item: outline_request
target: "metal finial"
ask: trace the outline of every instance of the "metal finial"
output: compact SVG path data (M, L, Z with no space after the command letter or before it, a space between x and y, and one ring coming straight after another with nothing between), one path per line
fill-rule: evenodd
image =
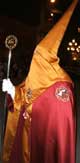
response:
M10 35L6 37L5 44L6 48L8 48L10 50L14 49L16 46L18 42L17 37L13 35Z

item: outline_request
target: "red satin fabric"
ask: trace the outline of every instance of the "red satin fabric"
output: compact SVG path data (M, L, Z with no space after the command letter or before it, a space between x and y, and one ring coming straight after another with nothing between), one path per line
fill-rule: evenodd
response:
M32 112L31 131L30 142L31 152L30 163L75 163L75 152L76 128L76 124L75 111L74 102L73 89L71 84L67 82L57 82L57 83L53 85L49 88L39 97L35 101L32 106ZM11 154L10 161L9 160L10 163L14 162L16 163L20 162L23 163L22 160L21 137L23 129L24 124L24 120L22 115L24 110L23 108L22 111L20 115L18 126L16 135L15 140ZM59 88L64 88L68 90L69 94L69 100L64 101L64 97L67 99L67 96L65 96L62 98L58 98L56 94L56 90ZM11 100L9 97L8 102L10 104L10 108L8 109L12 110L11 104Z
M10 95L9 94L5 94L7 95L7 104L9 111L13 112L14 110L13 101Z
M73 93L73 89L71 84L66 82L58 82L49 88L37 99L33 105L32 112L31 134L31 162L29 163L75 163L75 139L76 127L75 129L76 123L75 125L76 120L75 115L74 100ZM63 87L67 89L69 92L69 100L64 102L60 98L59 100L55 94L57 88L60 88L58 87Z

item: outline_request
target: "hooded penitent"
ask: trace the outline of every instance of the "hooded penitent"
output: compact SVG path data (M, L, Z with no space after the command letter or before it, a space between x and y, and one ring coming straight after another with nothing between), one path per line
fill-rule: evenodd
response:
M59 59L57 55L59 47L64 35L71 17L74 10L77 4L77 0L74 0L68 9L47 35L45 37L37 46L34 52L30 68L29 73L25 81L20 85L16 87L16 93L14 101L14 112L9 112L7 122L5 137L4 143L3 158L3 163L7 162L12 163L29 163L31 160L31 163L74 163L75 159L74 152L75 154L74 144L75 144L73 132L74 122L74 117L72 109L73 101L71 88L73 87L72 81L68 75L59 65ZM53 108L56 118L53 118L53 122L49 117L50 113L54 116L51 107L57 107L57 105L61 107L55 109L58 110L63 106L67 110L62 112L63 109L59 110L58 114ZM51 140L50 135L52 131L52 136L54 131L50 130L50 128L56 128L56 134L54 132L53 140ZM66 112L67 116L67 121L63 113ZM62 96L62 92L65 92L64 96ZM59 116L60 114L61 118L59 122L59 120ZM56 91L54 94L54 88L55 87ZM47 128L51 132L47 132ZM55 139L57 144L55 146ZM65 101L63 104L60 102ZM60 121L62 126L59 125ZM58 102L55 102L57 98ZM57 140L57 134L59 138ZM63 134L63 140L61 139ZM49 106L50 108L45 109ZM49 127L50 123L52 126ZM55 157L53 160L54 155L55 153ZM56 120L58 124L55 123ZM47 141L49 137L49 142ZM52 94L54 97L52 98ZM43 97L47 97L46 99ZM52 102L52 106L50 106ZM64 121L61 120L64 119ZM31 137L31 139L28 138ZM49 100L48 98L49 95ZM71 102L70 100L71 97ZM59 140L60 137L60 142ZM30 147L29 145L30 142ZM59 143L59 148L58 146ZM51 122L52 121L52 125Z

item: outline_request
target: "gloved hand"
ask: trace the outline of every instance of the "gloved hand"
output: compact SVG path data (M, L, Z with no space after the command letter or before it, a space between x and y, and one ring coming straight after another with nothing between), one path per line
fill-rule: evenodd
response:
M3 79L2 86L2 91L5 92L7 92L10 96L11 94L12 99L14 99L15 93L15 87L12 83L9 78L7 79Z

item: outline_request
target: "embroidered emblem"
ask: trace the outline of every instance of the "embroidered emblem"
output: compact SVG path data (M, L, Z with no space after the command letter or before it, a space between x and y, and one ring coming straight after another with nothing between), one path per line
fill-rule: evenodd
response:
M27 96L29 100L32 96L32 90L29 88L27 91Z
M70 94L67 88L63 87L59 87L58 89L57 87L55 94L58 99L64 101L62 102L66 102L70 100Z

